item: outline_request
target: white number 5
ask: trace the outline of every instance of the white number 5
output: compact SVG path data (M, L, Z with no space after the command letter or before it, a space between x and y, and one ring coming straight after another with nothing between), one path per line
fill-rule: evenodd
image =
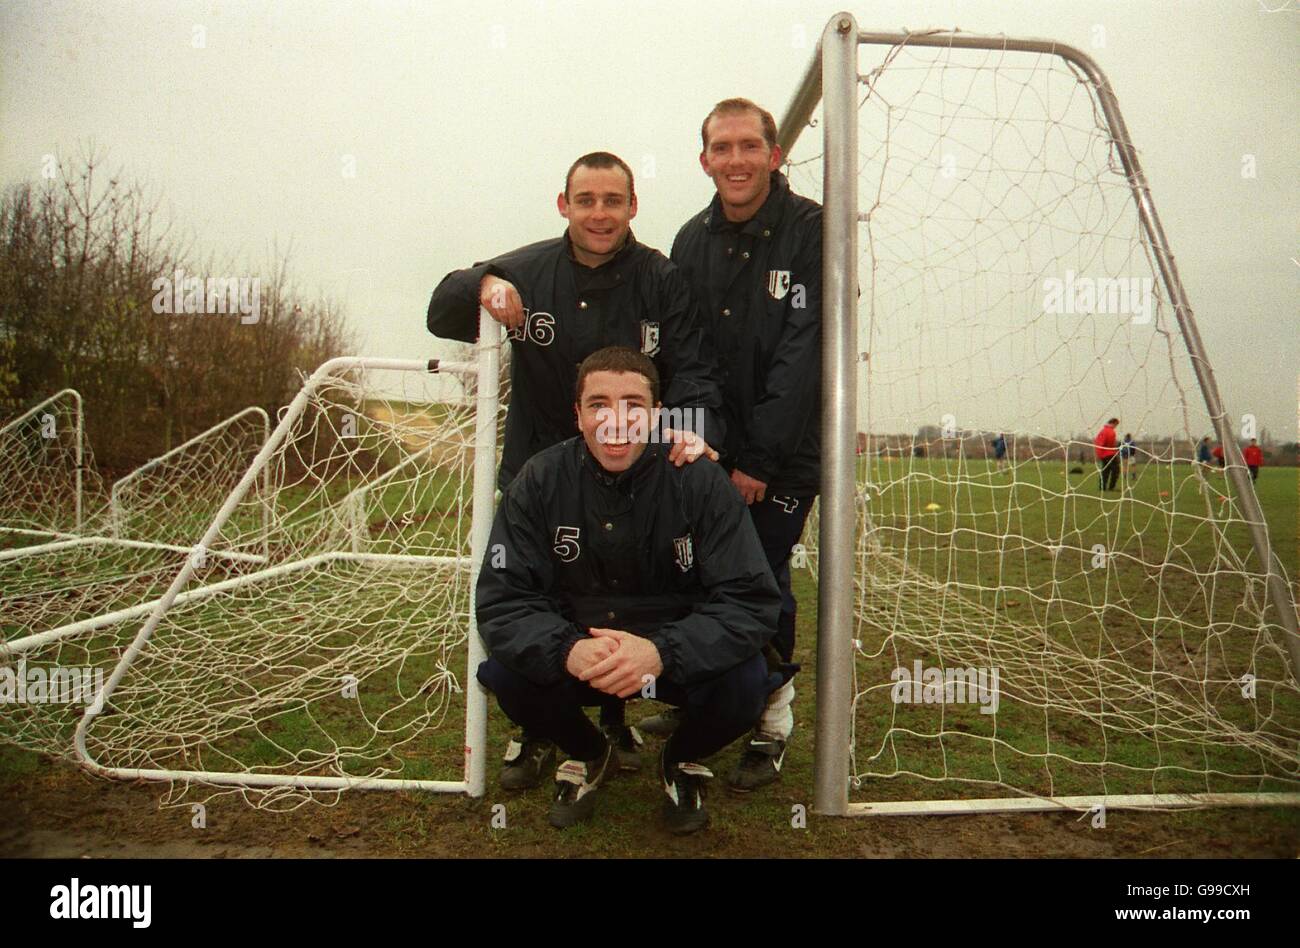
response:
M577 541L580 535L579 527L559 526L556 531L553 550L563 562L571 562L579 556L580 550Z

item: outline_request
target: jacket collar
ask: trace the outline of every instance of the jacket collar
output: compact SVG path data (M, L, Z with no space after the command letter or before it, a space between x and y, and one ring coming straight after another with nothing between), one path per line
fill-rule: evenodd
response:
M646 479L650 471L654 469L660 461L662 453L662 446L655 442L650 442L635 463L625 471L613 474L605 470L590 453L583 438L579 435L577 439L582 465L598 484L621 491L627 491Z
M723 212L720 196L715 192L705 223L710 232L718 232L729 228L744 233L770 237L775 231L783 218L790 191L788 181L781 171L772 171L770 175L770 191L763 204L751 219L742 223L734 223L727 220Z
M612 257L604 263L596 267L587 267L579 262L574 255L572 242L566 227L562 236L563 246L567 257L575 267L582 267L590 272L603 272L621 269L631 257L637 242L633 232L629 229L627 237L624 243Z

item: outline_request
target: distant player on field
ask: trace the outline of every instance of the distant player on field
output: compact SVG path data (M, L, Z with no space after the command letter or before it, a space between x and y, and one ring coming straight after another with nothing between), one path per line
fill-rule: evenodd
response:
M1007 462L1006 458L1007 454L1007 445L1004 433L999 433L996 439L991 442L994 452L997 470L1003 470Z
M1094 438L1095 455L1099 468L1100 485L1103 492L1116 489L1119 463L1116 428L1119 422L1119 418L1110 418Z
M1120 447L1120 454L1122 469L1121 473L1123 482L1126 484L1134 478L1135 474L1133 468L1136 446L1131 433L1126 433Z
M1197 462L1208 467L1212 465L1211 439L1206 435L1198 445L1197 452Z
M1260 467L1263 463L1263 456L1262 449L1258 446L1257 439L1251 439L1249 445L1243 449L1243 457L1252 477L1252 481L1257 481Z

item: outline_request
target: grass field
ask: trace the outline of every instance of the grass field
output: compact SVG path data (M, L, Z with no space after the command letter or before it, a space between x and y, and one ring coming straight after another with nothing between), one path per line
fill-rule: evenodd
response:
M1155 695L1184 673L1203 674L1213 653L1212 681L1227 681L1252 656L1270 706L1265 732L1296 734L1295 690L1264 664L1254 637L1241 637L1232 604L1241 596L1228 577L1215 575L1212 596L1200 578L1149 571L1164 553L1193 565L1216 561L1212 532L1191 515L1193 487L1172 473L1164 484L1145 471L1127 498L1097 498L1094 474L1068 476L1064 465L1034 465L1012 475L990 471L983 461L914 463L905 478L874 460L862 479L888 487L873 493L870 510L882 543L880 579L862 586L858 692L855 800L1058 793L1244 788L1240 779L1207 773L1256 775L1249 789L1296 789L1259 776L1286 767L1241 745L1217 747L1183 720L1178 741L1161 733L1161 720L1133 722L1172 705L1138 701L1120 687L1135 678L1129 673L1073 677L1070 663L1055 666L1064 686L1015 678L1029 665L1023 636L1038 628L1038 656L1088 656L1115 645ZM714 781L714 828L699 840L672 841L657 828L658 792L650 742L643 773L611 784L596 824L559 835L545 824L547 789L511 795L495 788L495 763L512 729L494 705L489 711L489 789L485 799L371 791L329 796L287 813L295 798L264 799L265 811L200 787L166 796L176 807L157 808L162 784L114 784L78 772L65 761L75 716L70 709L32 708L25 722L9 714L7 725L64 754L63 762L12 746L0 749L0 805L14 817L0 834L0 853L226 854L643 855L983 855L1010 854L1294 855L1300 848L1300 811L1282 809L1113 814L1106 831L1094 830L1078 814L810 821L798 830L797 808L811 809L817 587L807 571L797 570L800 674L797 719L782 783L746 798L730 796ZM109 711L91 730L91 749L104 763L222 767L325 773L336 758L350 774L383 771L411 778L459 779L463 754L463 695L450 685L464 677L463 613L468 601L453 577L332 564L303 583L257 586L171 614ZM888 670L915 660L937 664L1003 661L1011 672L997 716L968 708L897 705L888 700ZM464 535L447 527L448 491L411 496L395 486L367 502L367 538L378 549L445 544ZM1265 469L1258 488L1283 563L1295 563L1296 486L1293 469ZM60 648L61 665L110 664L139 623L124 623ZM1096 541L1115 553L1110 585L1092 582L1085 561ZM1155 628L1175 638L1178 655L1140 649ZM339 699L337 684L344 673L360 678L356 699ZM209 830L193 829L189 804L206 801ZM734 747L710 762L720 777L735 759ZM629 720L655 712L652 702L635 702ZM1237 709L1224 719L1244 728L1252 722ZM385 512L398 503L420 507L398 517ZM1071 688L1101 684L1095 699ZM269 624L279 633L274 647L263 641ZM1122 712L1118 726L1095 722Z
M1190 465L1140 465L1128 490L1102 496L1092 466L1072 476L1063 462L1023 463L1013 472L998 472L985 461L875 462L864 469L880 549L864 553L860 598L856 772L864 779L854 798L886 800L945 796L1063 795L1296 789L1300 699L1278 639L1261 638L1260 616L1275 624L1277 613L1255 607L1264 599L1262 583L1242 578L1259 567L1243 523L1226 521L1223 475L1211 472L1205 496ZM891 700L892 670L922 666L999 668L1001 699L996 715L983 715L975 704L896 704ZM1295 564L1295 471L1275 468L1262 477L1258 488L1281 563ZM1249 673L1258 679L1255 699L1243 699L1238 679Z

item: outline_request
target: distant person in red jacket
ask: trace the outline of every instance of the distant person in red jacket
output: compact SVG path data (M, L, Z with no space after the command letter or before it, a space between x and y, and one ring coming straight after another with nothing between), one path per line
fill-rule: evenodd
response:
M1115 490L1119 471L1119 456L1116 428L1119 422L1119 418L1110 418L1094 438L1095 456L1100 469L1099 475L1101 491Z
M1243 451L1244 460L1249 469L1253 481L1257 481L1258 477L1259 469L1263 462L1263 457L1262 450L1258 445L1256 439L1251 439L1250 443Z
M1224 451L1222 444L1217 444L1212 451L1212 455L1217 465L1221 469L1225 467Z

